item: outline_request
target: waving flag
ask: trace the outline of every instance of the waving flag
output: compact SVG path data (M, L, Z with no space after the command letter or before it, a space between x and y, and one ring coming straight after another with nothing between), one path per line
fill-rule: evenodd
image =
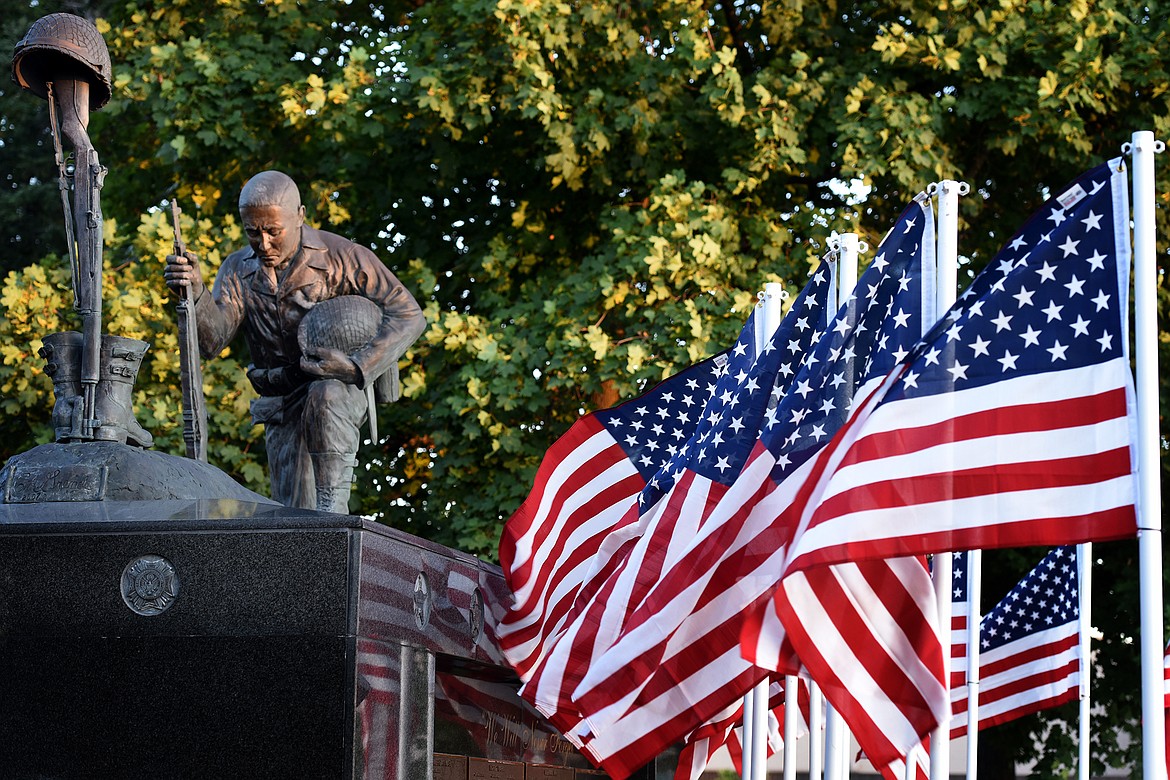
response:
M820 481L806 503L790 572L821 563L945 550L1071 543L1127 537L1136 533L1132 464L1130 455L1132 382L1125 348L1129 267L1128 214L1125 176L1117 160L1087 173L1033 217L915 352L868 401L824 455Z
M980 624L979 730L1076 699L1079 695L1080 673L1077 551L1074 545L1054 549L983 618ZM951 723L951 739L967 733L967 694L964 685L952 689L953 719ZM960 591L960 578L956 576L955 595ZM965 658L965 633L962 644Z
M583 712L592 738L582 748L615 776L625 776L635 764L630 757L661 749L747 691L768 672L741 656L738 640L743 616L767 597L784 560L789 529L774 521L795 494L772 477L774 468L782 479L808 461L846 416L853 390L871 377L878 379L909 351L921 332L922 309L933 268L933 216L923 195L905 211L878 250L876 258L815 349L806 358L777 406L769 408L757 443L739 476L708 505L707 518L688 544L661 566L663 575L629 615L616 642L595 660L573 697ZM918 562L908 575L930 592L929 581Z
M1136 530L1130 443L1133 439L1130 415L1131 379L1125 352L1128 250L1126 184L1119 160L1089 172L1041 209L977 279L947 316L860 407L831 444L819 453L796 507L799 515L785 574L775 598L781 621L788 625L786 601L803 595L803 579L842 562L981 547L1082 542L1132 536ZM897 710L914 714L920 706L936 707L935 720L946 718L949 701L932 698L899 703ZM898 750L897 741L865 750L872 758ZM928 636L918 645L908 636L915 651L933 652Z
M574 620L532 672L521 692L573 741L582 716L570 697L597 653L605 649L615 637L627 612L657 580L663 562L675 555L678 548L688 543L707 516L708 509L742 467L758 434L766 410L784 388L827 321L825 301L831 285L831 274L823 264L806 286L758 357L754 355L755 329L752 321L746 324L727 372L721 377L690 440L648 482L624 520L616 526L595 557L599 563L580 594ZM632 760L634 769L654 757L655 752L639 753Z
M651 477L692 434L699 421L700 412L730 358L722 352L662 382L645 395L610 409L583 416L550 448L540 466L530 495L505 525L499 548L501 566L515 600L498 624L498 638L505 657L523 679L547 650L547 645L563 628L564 620L603 539L622 518Z

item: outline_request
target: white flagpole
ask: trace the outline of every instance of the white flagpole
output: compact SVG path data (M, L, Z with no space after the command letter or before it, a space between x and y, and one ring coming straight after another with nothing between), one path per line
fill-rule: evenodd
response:
M754 699L752 722L753 739L752 744L752 780L766 780L767 768L768 726L769 680L765 679L754 688L751 694Z
M920 748L916 746L911 748L905 757L904 771L903 776L904 780L917 780L917 755Z
M765 780L767 771L768 722L770 681L766 679L759 683L743 698L743 719L742 780ZM787 294L782 285L774 282L765 283L764 291L759 297L762 304L757 311L755 334L755 354L758 359L782 320L783 312L783 301Z
M972 550L967 553L966 560L968 576L967 606L968 614L966 651L967 665L967 738L966 777L972 780L978 777L978 763L977 754L979 734L980 638L981 620L981 550Z
M844 780L848 775L847 757L849 749L849 745L845 723L841 716L833 707L829 706L826 713L825 744L825 780ZM837 236L831 243L835 251L837 272L836 285L838 301L844 302L857 284L860 247L859 236L855 233L845 233Z
M1092 666L1090 650L1092 547L1092 543L1084 543L1077 546L1078 600L1078 630L1080 675L1079 680L1078 767L1078 780L1089 780L1090 774L1091 700L1090 680L1092 676Z
M754 688L744 694L743 701L743 743L741 747L741 765L739 775L744 780L757 780L756 775L756 689Z
M945 179L936 185L938 201L937 242L937 283L936 294L937 310L940 316L948 310L956 298L957 268L958 197L970 190L967 184ZM941 636L950 637L951 617L952 557L948 554L936 554L933 559L934 564L933 573L938 613L938 624ZM950 769L949 723L943 721L932 735L930 745L930 777L940 779L948 777ZM949 652L943 652L943 679L949 688L950 666Z
M822 731L823 721L823 696L816 683L809 681L810 701L809 730L809 769L808 776L809 780L821 780L823 773L823 751L824 743Z
M755 698L754 689L745 694L743 701L743 713L742 730L743 736L741 748L741 780L755 780L753 775L754 765L754 745L756 740L754 712Z
M784 683L785 705L784 715L783 780L796 780L796 734L798 730L799 702L799 678L794 675L786 675Z
M1166 767L1164 726L1162 550L1159 455L1157 342L1155 204L1154 154L1165 150L1165 143L1156 141L1151 131L1138 131L1133 134L1129 150L1132 154L1134 243L1136 395L1138 426L1138 525L1141 622L1141 661L1143 776L1149 780L1166 780Z

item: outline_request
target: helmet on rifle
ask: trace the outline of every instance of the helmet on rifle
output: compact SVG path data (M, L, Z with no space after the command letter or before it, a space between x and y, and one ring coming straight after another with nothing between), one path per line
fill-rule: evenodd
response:
M108 102L112 93L111 81L112 71L110 56L105 42L94 24L83 18L70 13L55 13L43 17L34 22L22 40L15 46L12 67L13 79L22 87L47 100L46 83L61 80L85 81L90 84L90 110L97 110Z

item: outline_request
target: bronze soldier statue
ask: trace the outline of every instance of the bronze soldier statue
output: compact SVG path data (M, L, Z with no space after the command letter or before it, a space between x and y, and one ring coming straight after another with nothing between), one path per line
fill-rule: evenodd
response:
M266 170L247 181L239 196L239 212L250 246L228 255L219 271L212 292L207 291L194 254L168 255L164 274L167 285L176 292L185 285L195 308L200 350L205 359L219 353L242 327L253 360L247 375L261 397L251 405L254 423L264 424L273 498L288 506L346 513L361 425L367 417L367 389L378 388L380 401L398 399L397 361L426 328L423 314L416 300L370 250L334 234L304 224L304 210L296 183L284 173ZM365 317L360 307L337 306L348 302L363 303L374 313L365 336L356 342L329 338L330 323L339 331L353 331L351 320ZM316 306L332 301L327 316L301 323Z

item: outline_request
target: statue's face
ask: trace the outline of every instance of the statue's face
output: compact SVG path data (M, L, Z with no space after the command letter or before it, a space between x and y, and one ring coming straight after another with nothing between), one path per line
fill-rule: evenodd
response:
M299 247L304 211L303 205L295 211L285 207L267 205L265 206L246 206L241 208L240 212L244 230L251 246L264 265L272 267L280 266L294 255Z

